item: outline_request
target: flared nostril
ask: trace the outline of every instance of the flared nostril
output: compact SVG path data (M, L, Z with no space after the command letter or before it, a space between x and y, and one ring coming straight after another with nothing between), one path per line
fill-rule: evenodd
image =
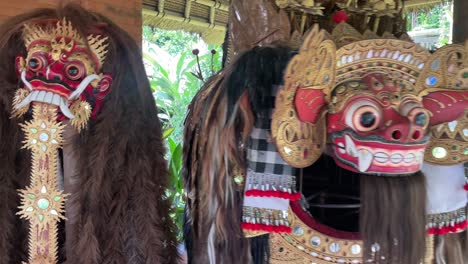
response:
M392 139L397 140L401 139L402 135L402 132L399 130L394 130L391 135L392 137Z
M412 137L415 141L416 140L420 138L421 134L422 133L418 130L417 130L413 133Z
M53 77L53 80L56 81L61 81L61 77L57 75Z

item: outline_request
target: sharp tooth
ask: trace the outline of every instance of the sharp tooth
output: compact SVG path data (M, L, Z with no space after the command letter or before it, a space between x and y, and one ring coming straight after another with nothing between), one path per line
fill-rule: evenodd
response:
M351 156L354 157L358 156L357 155L356 146L354 142L350 136L349 135L345 135L346 152Z
M61 112L68 118L70 119L70 120L74 118L74 116L70 111L64 99L62 98L61 97L60 108Z
M52 99L54 94L50 92L46 92L46 94L44 98L44 102L50 104L52 103Z
M27 97L20 102L15 108L17 110L18 110L30 104L33 93L30 93Z
M358 167L360 172L364 172L368 170L368 169L372 163L373 157L372 153L368 151L365 149L361 149L357 152L358 160Z
M55 94L53 94L52 102L51 103L55 105L60 106L61 97L59 95Z

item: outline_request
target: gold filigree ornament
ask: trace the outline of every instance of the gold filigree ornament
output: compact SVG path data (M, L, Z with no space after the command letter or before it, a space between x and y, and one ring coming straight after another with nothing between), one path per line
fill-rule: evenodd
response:
M346 45L357 42L362 40L381 39L398 39L394 35L388 32L384 32L381 37L375 32L368 29L362 34L349 24L344 22L342 22L336 25L331 34L332 39L335 43L338 49ZM401 35L400 40L411 42L407 35Z
M324 111L316 124L299 121L294 102L296 93L298 87L302 88L319 90L323 92L327 101L328 101L330 93L330 86L334 83L335 73L335 46L331 40L326 39L326 31L320 30L316 24L306 38L298 54L292 58L285 72L285 83L284 88L279 91L276 100L276 106L272 118L272 136L277 146L278 151L284 160L292 166L300 168L308 166L316 161L322 153L325 146L326 131L325 118Z
M61 219L65 219L64 214L64 204L67 196L57 188L57 178L58 170L57 166L58 158L58 150L62 145L62 134L64 126L60 123L56 121L57 117L57 106L38 102L33 102L33 119L21 125L23 131L25 135L24 148L31 150L32 156L31 176L29 186L24 189L18 191L21 199L20 211L17 213L21 218L26 219L30 222L29 241L29 264L44 263L50 264L57 263L58 229L57 224Z
M61 147L62 137L62 133L64 126L59 123L50 120L44 119L33 119L32 121L28 121L21 125L25 134L24 147L32 151L33 155L37 155L41 157L48 155L52 153ZM33 108L33 112L40 111L36 108Z
M90 104L88 102L84 101L76 100L78 101L73 102L70 108L70 112L74 115L74 117L71 121L71 125L79 132L85 127L89 120L91 116L92 108Z
M23 31L23 39L27 48L28 48L30 55L36 49L41 49L46 48L48 53L49 48L50 50L53 60L58 60L62 54L62 50L70 50L75 45L81 46L90 50L96 61L95 69L100 70L108 52L108 36L104 37L100 35L88 35L85 40L73 26L72 23L64 18L63 20L59 20L54 28L49 27L44 28L39 25L25 25ZM45 47L37 41L39 40L45 40L50 41L50 47ZM86 65L86 69L93 68L91 65Z
M21 201L20 212L17 213L22 218L34 222L38 225L39 229L43 229L49 225L53 224L65 218L64 213L64 203L66 195L61 191L56 190L56 187L49 183L44 183L42 186L38 185L33 185L24 190L20 190ZM42 171L37 173L43 173Z
M468 90L468 41L463 45L448 45L439 49L430 57L423 70L416 86L421 88L423 94L433 91L464 91ZM431 127L431 139L425 153L425 161L435 164L446 165L453 165L468 162L468 109L466 109L463 115L456 120ZM446 111L450 111L451 103L438 102ZM447 93L446 97L451 97Z
M13 118L17 118L23 116L29 109L29 104L21 108L17 108L17 107L30 93L30 91L26 89L22 88L20 88L16 90L15 95L13 101L12 109L13 109L11 117Z
M468 162L468 108L462 117L456 120L431 127L431 139L425 153L425 161L435 164L446 165L454 165Z
M352 263L363 263L362 259L363 245L362 240L352 239L343 239L327 235L311 228L305 223L290 209L290 221L292 230L292 234L282 234L278 233L270 234L270 249L271 255L270 262L273 264L292 264L313 263L320 264L343 263L351 264Z

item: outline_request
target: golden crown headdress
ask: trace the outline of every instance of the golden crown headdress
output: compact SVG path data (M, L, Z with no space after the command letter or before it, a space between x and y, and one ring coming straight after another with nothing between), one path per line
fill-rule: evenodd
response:
M100 69L106 57L108 50L108 37L104 37L100 35L87 35L86 41L79 32L73 27L72 23L64 18L64 19L57 21L55 27L47 26L41 26L37 24L31 25L24 25L23 34L23 38L25 45L28 49L36 40L44 40L51 41L58 37L67 38L71 39L80 45L87 45L97 61L97 68Z

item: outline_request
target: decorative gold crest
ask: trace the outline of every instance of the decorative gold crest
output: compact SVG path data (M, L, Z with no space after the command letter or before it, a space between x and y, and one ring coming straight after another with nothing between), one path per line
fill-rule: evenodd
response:
M435 164L446 165L451 165L464 163L468 162L468 108L460 119L438 125L431 128L431 134L432 136L429 144L425 152L425 161Z
M71 113L75 116L74 117L71 121L71 125L79 132L84 128L91 116L91 107L89 103L85 101L80 101L78 100L73 103L70 108Z
M28 110L29 108L29 103L28 105L21 108L17 108L18 105L28 96L30 92L26 89L20 88L15 92L15 95L13 101L12 109L13 109L12 113L12 117L16 118L19 117L23 116Z
M49 41L52 48L52 55L54 60L58 60L62 50L71 50L75 45L88 46L96 60L98 65L96 65L98 70L101 68L107 54L108 42L108 37L104 37L100 35L88 35L86 39L81 36L77 30L73 28L72 24L64 18L63 20L59 20L54 28L50 27L43 28L43 27L36 25L25 25L23 31L23 39L27 48L29 49L40 41ZM42 43L37 45L43 45Z
M334 83L335 73L335 47L332 41L325 38L326 33L316 25L306 38L298 54L292 58L285 72L285 87L279 91L276 100L276 107L272 117L272 136L277 146L278 151L286 162L291 165L298 168L308 166L317 160L320 156L325 146L326 130L324 112L316 124L301 122L298 118L294 103L296 92L298 87L302 88L319 90L323 92L327 100L330 94L329 88Z

